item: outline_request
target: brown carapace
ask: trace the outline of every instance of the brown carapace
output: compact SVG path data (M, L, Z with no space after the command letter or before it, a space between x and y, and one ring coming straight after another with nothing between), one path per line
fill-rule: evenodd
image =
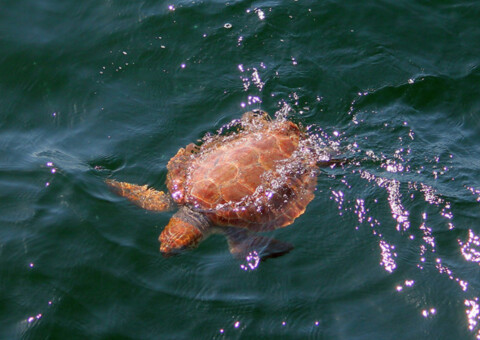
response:
M283 255L293 248L290 244L255 234L255 232L267 231L287 226L303 213L314 197L318 170L318 164L325 165L338 164L338 161L319 161L312 150L307 134L294 123L285 119L272 119L263 111L258 110L245 113L238 123L239 127L234 133L211 136L199 146L192 144L179 150L167 165L168 173L166 183L169 193L142 186L108 179L106 183L118 194L125 197L142 208L154 211L164 211L179 208L159 237L161 252L165 255L171 255L185 249L195 247L212 232L223 233L227 238L231 253L237 257L244 257L256 250L261 259Z

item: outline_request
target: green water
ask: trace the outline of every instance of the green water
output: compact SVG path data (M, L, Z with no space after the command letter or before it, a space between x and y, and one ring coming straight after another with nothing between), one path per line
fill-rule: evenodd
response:
M480 205L480 3L463 1L145 1L107 0L99 1L4 1L0 13L0 339L165 339L182 338L415 339L474 339L480 337ZM269 234L296 246L292 252L248 270L230 256L224 237L212 235L196 250L168 259L159 255L157 236L172 214L145 212L111 193L102 181L110 177L163 189L167 161L181 148L254 108L261 108L273 114L280 110L310 129L322 142L346 156L361 160L342 169L325 169L320 175L315 199L293 225Z

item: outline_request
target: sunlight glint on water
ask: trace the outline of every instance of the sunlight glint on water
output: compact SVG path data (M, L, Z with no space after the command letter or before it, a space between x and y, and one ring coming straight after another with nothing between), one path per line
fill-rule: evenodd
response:
M378 188L385 190L387 194L387 201L391 211L391 217L395 221L397 232L412 242L418 242L413 234L408 232L412 227L409 217L410 213L405 207L406 203L414 200L418 193L422 195L425 204L437 207L437 212L445 221L446 230L456 229L452 221L454 216L450 202L440 197L432 187L420 182L412 182L404 183L394 179L382 177L361 169L360 165L360 169L354 169L350 171ZM476 338L480 340L480 331L478 327L480 320L480 309L479 298L468 293L469 282L456 275L453 270L443 263L442 258L436 255L436 241L429 223L429 217L425 211L422 215L421 224L417 227L422 235L418 248L418 257L419 261L416 265L419 271L424 269L426 265L430 265L426 260L427 255L433 256L435 269L439 275L444 275L458 284L459 289L463 292L468 329L476 334ZM398 255L395 251L396 246L388 242L382 233L382 222L370 214L370 208L362 197L349 197L348 191L332 190L330 198L337 203L340 216L347 214L353 214L357 217L358 223L357 230L363 226L371 228L372 234L378 237L379 259L379 264L387 273L392 273L398 268L395 259ZM480 238L469 228L468 239L464 242L458 239L459 250L467 262L480 264ZM369 151L364 154L375 162L382 160L380 167L391 173L409 172L410 168L408 163L398 155L401 149L395 153L394 159L386 159L378 157ZM405 277L405 282L394 287L399 294L403 293L405 288L414 288L415 281ZM434 317L439 311L433 306L418 311L421 317L427 318ZM433 170L432 174L435 179L447 173L448 169L445 165L442 172ZM477 196L477 201L480 201L480 191L467 186L468 191ZM376 198L375 204L379 203L380 198ZM436 158L437 164L440 159ZM406 192L403 196L401 191Z

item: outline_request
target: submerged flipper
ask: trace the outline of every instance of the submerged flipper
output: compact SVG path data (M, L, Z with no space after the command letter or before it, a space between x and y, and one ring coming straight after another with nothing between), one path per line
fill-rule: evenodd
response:
M165 211L173 209L175 205L173 201L169 195L162 191L158 191L154 189L150 188L146 185L141 186L139 185L107 179L105 182L115 193L126 198L138 206L145 209L153 211Z
M320 167L341 166L351 163L352 161L348 159L331 159L330 160L322 161L318 161L316 165Z
M226 228L225 234L228 242L231 254L238 259L243 259L255 252L258 254L261 260L265 260L269 258L279 257L289 252L294 248L291 244L274 239L257 235L250 232L248 230L236 228Z

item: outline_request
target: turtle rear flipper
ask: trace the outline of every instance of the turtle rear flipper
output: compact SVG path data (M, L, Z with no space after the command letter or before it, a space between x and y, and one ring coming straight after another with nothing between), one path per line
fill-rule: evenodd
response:
M107 179L105 182L115 193L126 198L138 206L145 209L153 211L167 211L172 209L176 206L169 195L162 191L158 191L154 189L150 188L146 185L141 186L139 185Z
M291 251L294 247L289 243L281 241L271 238L257 235L252 233L247 230L235 228L227 228L225 233L229 245L229 249L232 255L238 259L244 259L255 252L257 253L261 260L265 260L269 258L279 257Z

